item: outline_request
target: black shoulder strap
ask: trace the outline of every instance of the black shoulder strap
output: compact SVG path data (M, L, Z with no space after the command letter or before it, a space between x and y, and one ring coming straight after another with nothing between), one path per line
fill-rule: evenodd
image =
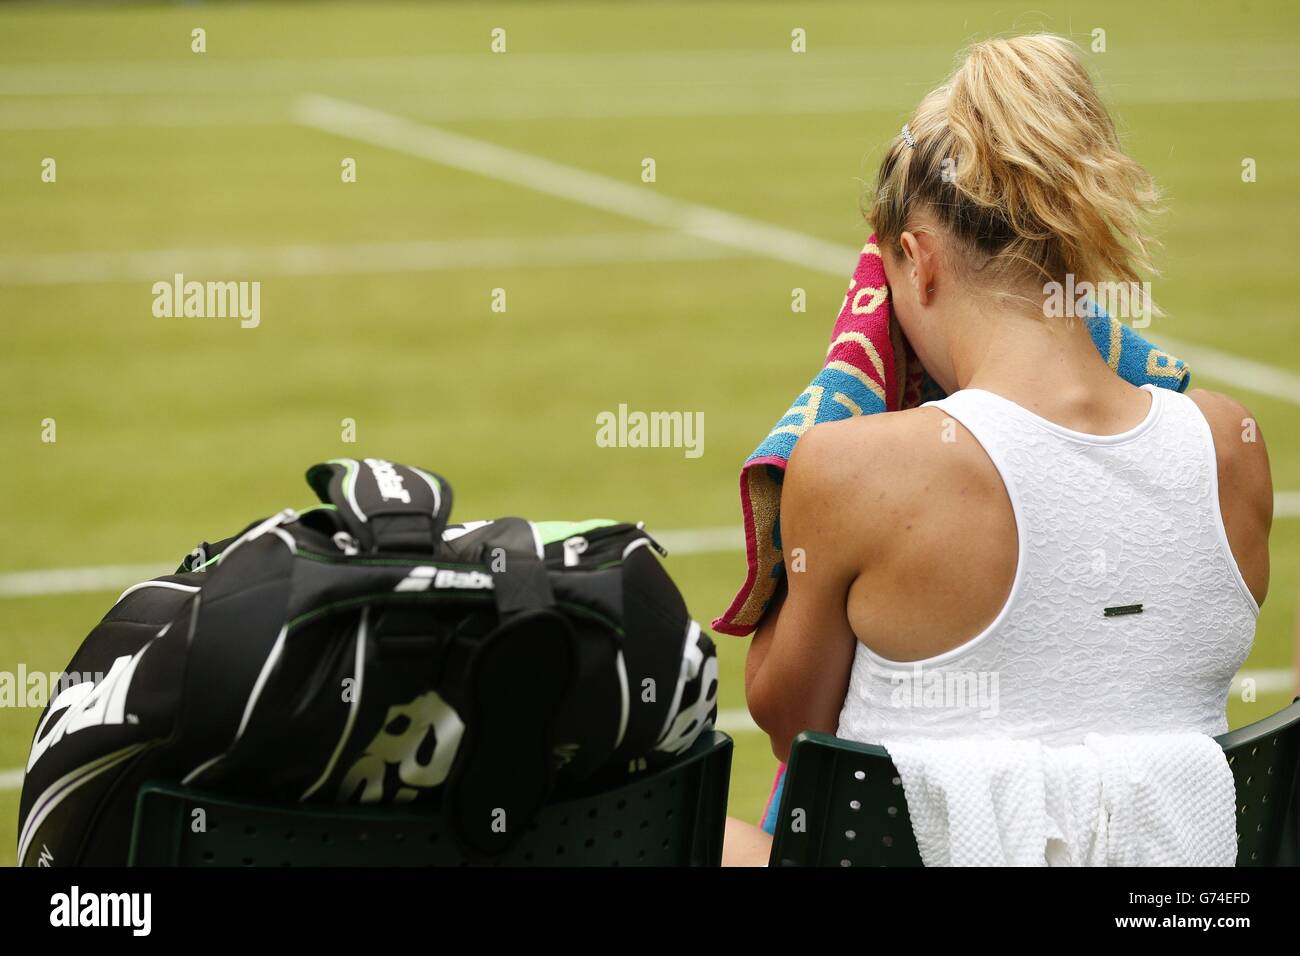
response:
M555 736L559 712L572 687L576 651L573 631L567 619L558 611L534 525L523 518L499 518L480 531L475 559L488 567L492 577L499 623L476 647L467 666L463 698L465 731L443 794L455 837L464 852L477 859L495 858L516 844L552 792L555 769Z
M515 846L549 797L554 783L556 722L561 708L572 687L575 649L573 633L565 617L552 610L523 611L502 622L481 642L470 662L461 704L465 730L443 793L443 806L459 847L473 859L491 859Z
M381 551L415 553L432 553L438 548L451 511L452 491L446 480L437 474L415 467L375 458L353 459L333 459L308 469L306 478L321 501L336 507L339 518L364 552Z

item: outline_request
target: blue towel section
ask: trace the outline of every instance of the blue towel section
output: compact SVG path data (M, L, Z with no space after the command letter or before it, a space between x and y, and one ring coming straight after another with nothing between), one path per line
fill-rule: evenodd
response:
M775 456L785 461L789 459L799 434L779 431L782 427L790 426L799 428L849 418L859 413L836 397L841 395L866 414L886 411L885 403L857 377L838 369L826 367L822 369L751 455L747 461L762 457ZM815 395L817 402L815 413L811 407Z
M1096 313L1088 320L1090 335L1102 358L1112 365L1121 378L1134 385L1152 384L1182 392L1189 387L1191 376L1184 362L1158 349L1123 322L1113 322L1100 307L1094 307ZM1118 330L1118 360L1117 364L1112 350L1115 344L1115 330Z
M782 765L761 824L761 828L764 832L774 835L776 831L776 824L785 782L786 766Z

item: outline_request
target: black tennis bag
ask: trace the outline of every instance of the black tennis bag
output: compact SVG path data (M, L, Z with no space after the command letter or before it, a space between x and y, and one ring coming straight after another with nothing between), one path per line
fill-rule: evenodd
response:
M688 748L716 717L717 664L712 641L690 617L680 594L653 552L662 549L636 524L607 521L532 522L516 517L448 526L452 495L446 480L428 471L377 459L341 459L314 466L306 475L322 504L301 512L285 510L224 541L197 547L177 571L128 588L78 650L35 732L20 804L19 862L24 865L122 864L126 860L137 790L145 781L165 781L268 802L427 805L444 815L469 859L490 859L512 846L547 799L611 783L656 766Z

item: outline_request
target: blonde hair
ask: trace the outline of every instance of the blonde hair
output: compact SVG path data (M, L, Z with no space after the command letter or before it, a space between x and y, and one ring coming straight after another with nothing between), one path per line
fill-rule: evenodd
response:
M1072 272L1077 282L1138 281L1141 272L1154 272L1147 221L1159 208L1159 195L1148 172L1122 150L1115 126L1081 61L1077 46L1061 36L1038 34L980 42L971 47L945 85L925 97L883 159L867 216L882 247L894 248L919 211L926 210L957 239L966 265L992 279L1059 281Z

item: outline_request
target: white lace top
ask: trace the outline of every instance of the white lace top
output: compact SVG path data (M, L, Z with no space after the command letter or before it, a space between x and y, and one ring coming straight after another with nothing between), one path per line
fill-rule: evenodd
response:
M1058 426L991 392L967 388L933 404L964 425L984 447L1007 488L1019 533L1018 563L1009 598L989 628L953 650L918 663L891 663L859 643L838 731L840 737L878 744L883 738L1032 737L1054 744L1081 743L1085 733L1154 733L1190 731L1213 735L1226 731L1225 705L1231 681L1251 648L1258 609L1229 550L1219 507L1215 452L1208 423L1190 397L1148 385L1153 404L1144 422L1114 436L1092 436Z

